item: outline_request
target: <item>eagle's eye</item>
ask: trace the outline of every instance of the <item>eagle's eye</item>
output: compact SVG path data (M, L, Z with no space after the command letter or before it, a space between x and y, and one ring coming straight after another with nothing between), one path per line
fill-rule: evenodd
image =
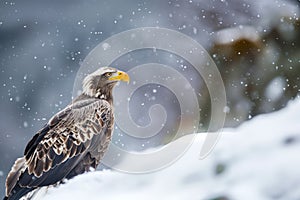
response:
M107 72L106 74L105 72L105 77L109 77L113 74L111 72Z

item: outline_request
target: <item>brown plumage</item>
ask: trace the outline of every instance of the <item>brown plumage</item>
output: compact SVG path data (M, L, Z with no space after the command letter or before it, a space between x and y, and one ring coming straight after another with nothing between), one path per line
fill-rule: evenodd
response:
M83 82L83 93L78 97L68 106L60 112L53 116L45 126L30 140L25 149L24 156L16 160L6 180L6 197L3 199L15 200L40 187L57 184L66 178L68 179L90 170L90 167L96 168L108 147L111 139L114 122L112 104L113 100L112 95L112 89L119 80L129 81L129 76L125 73L109 67L104 67L87 76Z

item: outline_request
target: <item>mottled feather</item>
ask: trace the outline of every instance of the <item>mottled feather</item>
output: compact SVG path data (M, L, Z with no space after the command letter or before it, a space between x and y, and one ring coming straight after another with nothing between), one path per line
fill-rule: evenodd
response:
M53 116L45 126L33 136L26 146L23 157L16 160L6 180L6 197L3 199L13 200L17 200L38 188L44 186L53 185L62 182L65 178L69 179L79 174L89 171L90 167L96 168L108 147L111 140L113 126L114 122L112 104L113 100L112 95L112 90L118 80L130 81L128 75L125 73L109 67L105 67L99 69L86 77L83 82L83 93L78 97L67 107Z
M72 104L51 118L44 128L37 133L28 144L25 150L24 157L17 160L13 168L12 172L8 175L6 195L10 194L18 182L21 187L34 187L47 185L57 183L67 176L71 178L69 174L85 156L89 162L85 164L81 164L81 169L75 169L78 171L75 175L79 172L83 172L89 169L90 165L97 166L101 158L96 148L99 144L92 143L94 137L100 141L105 140L110 141L111 134L113 123L113 118L111 105L105 100L88 98L90 99L81 100ZM48 178L50 174L55 174L51 181L42 176L47 174ZM100 151L105 151L109 144L100 146ZM58 166L64 164L64 168L69 170L62 170ZM105 114L106 118L98 117ZM73 158L72 162L66 162Z

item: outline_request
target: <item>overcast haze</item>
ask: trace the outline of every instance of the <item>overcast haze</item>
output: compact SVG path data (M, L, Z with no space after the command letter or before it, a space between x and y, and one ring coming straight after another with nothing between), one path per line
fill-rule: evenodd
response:
M210 54L217 64L225 84L228 100L226 127L234 127L259 114L274 111L285 107L288 101L296 97L299 91L300 71L299 61L300 53L299 1L249 0L213 0L200 0L168 1L162 0L140 1L136 0L118 1L114 0L60 1L20 1L1 1L0 6L0 112L0 196L4 196L4 180L15 159L21 156L28 141L43 125L54 114L65 107L71 100L74 80L81 63L91 50L102 41L115 34L129 29L149 26L169 28L190 36L202 45ZM160 51L145 50L138 52L133 52L129 57L123 56L113 64L126 72L133 66L149 62L159 62L170 65L188 77L194 77L193 86L202 96L200 103L202 107L200 128L205 129L209 113L209 97L202 79L187 61L181 61L175 54L174 59L165 59L170 54ZM177 100L168 100L176 98L163 86L156 94L157 85L150 85L142 88L132 99L131 106L134 118L141 126L149 121L145 113L148 107L160 101L170 113L165 131L170 133L178 127L176 116L180 115ZM167 143L169 135L167 134L155 139L143 142L149 147ZM121 140L120 144L125 144L134 149L145 149L139 142L137 147L125 136L121 138L114 138L114 142ZM228 35L236 37L236 43L226 39ZM239 28L247 27L247 35ZM151 96L144 95L151 90Z

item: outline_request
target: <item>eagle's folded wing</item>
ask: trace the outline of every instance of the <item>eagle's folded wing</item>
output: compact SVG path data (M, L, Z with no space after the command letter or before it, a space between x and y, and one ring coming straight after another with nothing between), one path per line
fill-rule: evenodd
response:
M89 151L93 144L93 137L99 136L102 144L106 138L105 134L112 129L111 124L113 119L111 106L107 101L98 99L88 99L86 100L82 100L70 105L50 119L43 129L38 132L27 145L25 151L25 160L24 165L21 170L18 171L19 177L16 177L16 173L12 171L8 176L7 181L7 194L9 194L17 184L22 188L29 188L48 185L57 183L67 176Z

